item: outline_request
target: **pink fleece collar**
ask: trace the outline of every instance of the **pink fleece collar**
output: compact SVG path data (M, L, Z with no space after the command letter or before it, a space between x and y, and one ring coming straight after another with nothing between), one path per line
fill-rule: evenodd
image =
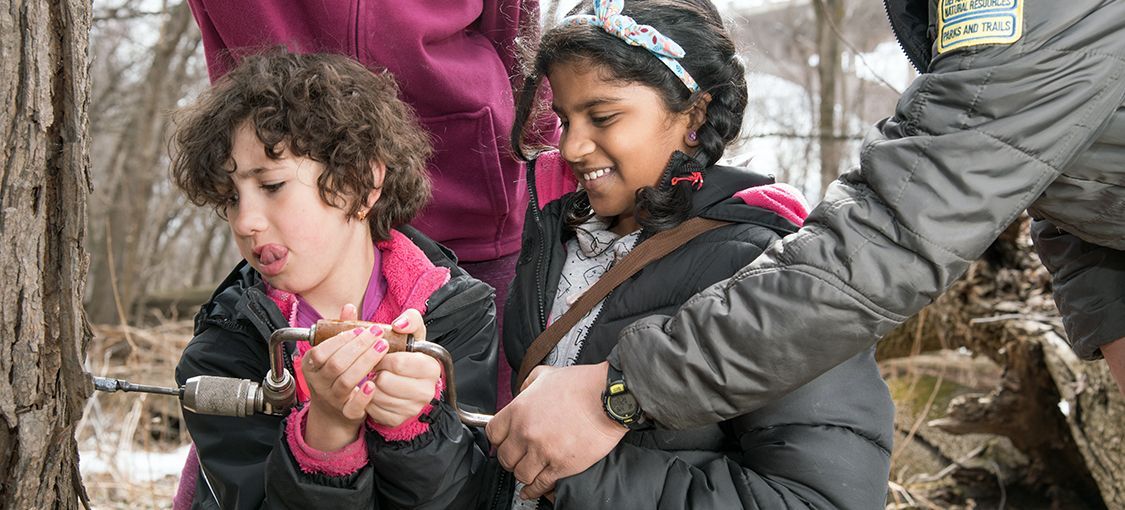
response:
M391 230L391 240L376 243L376 247L382 252L382 270L388 286L382 302L373 315L368 320L385 323L390 323L408 308L414 308L425 314L429 297L450 280L450 272L448 268L436 266L426 257L425 253L404 235L396 230Z
M763 208L774 212L798 226L802 226L809 213L810 207L800 192L795 188L782 182L769 185L751 187L734 194L734 197L740 198L748 205Z

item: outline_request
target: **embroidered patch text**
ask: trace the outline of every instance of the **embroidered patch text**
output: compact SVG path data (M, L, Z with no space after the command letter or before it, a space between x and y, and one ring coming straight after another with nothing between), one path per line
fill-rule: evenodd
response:
M987 44L1011 44L1021 39L1023 26L1023 5L1025 0L940 0L937 49L939 54L955 49Z

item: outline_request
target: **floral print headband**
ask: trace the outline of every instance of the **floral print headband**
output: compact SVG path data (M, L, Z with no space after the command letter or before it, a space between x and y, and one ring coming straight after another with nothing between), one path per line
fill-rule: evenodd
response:
M647 49L665 64L684 84L693 93L699 92L700 88L694 79L678 61L686 55L681 46L649 25L638 24L632 17L621 14L625 0L594 0L594 15L579 15L569 16L560 21L560 26L575 26L588 25L595 26L633 46L637 46Z

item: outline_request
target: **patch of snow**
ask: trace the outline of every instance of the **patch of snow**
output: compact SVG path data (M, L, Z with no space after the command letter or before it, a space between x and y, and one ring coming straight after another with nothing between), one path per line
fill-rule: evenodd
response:
M150 452L137 450L125 451L99 451L95 449L80 449L80 471L85 476L102 473L112 474L123 478L122 481L137 482L144 482L162 479L167 476L179 476L186 460L191 445L185 445L171 452Z

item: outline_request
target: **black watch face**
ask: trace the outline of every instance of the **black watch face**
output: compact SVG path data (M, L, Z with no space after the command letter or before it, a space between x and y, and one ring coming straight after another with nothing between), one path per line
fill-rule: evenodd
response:
M609 397L608 402L609 406L613 413L623 418L630 418L636 415L638 411L638 406L635 398L628 394L613 395Z

